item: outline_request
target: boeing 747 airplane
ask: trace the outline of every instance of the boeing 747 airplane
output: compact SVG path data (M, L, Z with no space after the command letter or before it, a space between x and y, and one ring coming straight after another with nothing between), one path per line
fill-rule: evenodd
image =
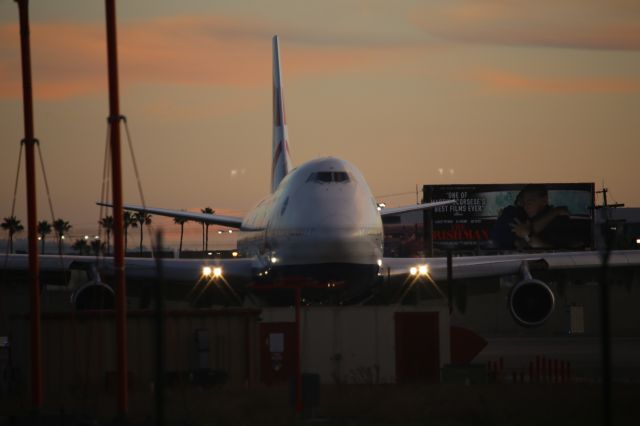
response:
M192 291L200 292L209 287L231 294L240 301L248 294L257 294L269 304L291 303L291 291L280 286L284 282L306 283L301 293L308 303L359 303L377 292L380 288L401 287L415 281L435 283L447 279L447 259L384 258L382 216L427 209L454 202L443 201L392 208L380 209L363 175L352 163L335 157L318 158L293 169L289 148L281 75L279 40L276 35L273 39L273 130L271 180L271 192L243 218L130 205L125 205L126 210L143 212L239 229L238 251L243 255L237 259L164 259L165 280L199 283ZM536 326L545 322L553 312L555 301L554 293L546 283L533 277L530 271L535 268L552 269L596 268L601 264L599 253L591 251L462 257L454 257L452 264L453 279L463 279L510 275L521 275L520 281L512 287L508 308L516 321L525 326ZM76 290L76 300L95 286L108 287L100 283L99 269L108 280L113 264L104 258L99 265L88 257L65 257L62 261L56 256L41 256L41 271L85 269L92 281ZM154 260L126 258L127 282L145 281L156 275ZM616 267L637 267L640 263L640 251L617 251L610 258L610 265ZM26 270L27 256L11 255L5 267L10 270Z

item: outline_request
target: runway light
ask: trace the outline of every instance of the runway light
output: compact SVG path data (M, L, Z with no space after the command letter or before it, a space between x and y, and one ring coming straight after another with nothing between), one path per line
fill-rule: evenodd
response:
M203 276L207 277L211 276L211 275L213 272L212 268L208 266L206 266L202 268L202 272Z
M422 275L427 275L428 273L428 265L419 265L418 270L419 274Z
M214 267L213 270L213 274L214 278L218 278L222 276L222 268L220 267Z
M410 270L410 274L414 276L417 275L418 271L418 268L414 267L411 267Z

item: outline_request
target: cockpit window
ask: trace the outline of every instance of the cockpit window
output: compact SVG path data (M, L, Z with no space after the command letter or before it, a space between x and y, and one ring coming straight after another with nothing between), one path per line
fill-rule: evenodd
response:
M307 182L326 183L336 182L340 183L344 183L349 181L349 176L347 172L340 171L342 172L315 172L311 174L307 180Z
M330 172L317 172L316 175L315 180L319 182L326 183L331 182L332 180L332 173Z
M345 172L335 172L334 171L333 176L335 182L348 182L349 180L349 175Z

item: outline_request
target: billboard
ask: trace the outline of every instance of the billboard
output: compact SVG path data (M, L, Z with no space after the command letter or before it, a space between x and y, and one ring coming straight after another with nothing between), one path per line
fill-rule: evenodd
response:
M426 254L425 248L424 227L424 215L422 211L413 211L396 215L384 216L382 219L384 231L384 257L424 257Z
M593 223L594 183L549 183L544 184L482 184L460 185L424 185L423 190L424 202L443 200L456 200L455 204L439 207L425 213L424 234L427 255L435 255L447 250L577 250L593 247Z

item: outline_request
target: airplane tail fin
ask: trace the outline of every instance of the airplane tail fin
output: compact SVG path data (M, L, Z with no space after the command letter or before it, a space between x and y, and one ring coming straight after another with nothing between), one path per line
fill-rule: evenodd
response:
M280 67L280 62L279 39L277 35L273 37L273 131L272 154L272 166L271 191L274 192L283 178L287 175L291 168L291 161L288 144L288 138L282 88L282 81Z

